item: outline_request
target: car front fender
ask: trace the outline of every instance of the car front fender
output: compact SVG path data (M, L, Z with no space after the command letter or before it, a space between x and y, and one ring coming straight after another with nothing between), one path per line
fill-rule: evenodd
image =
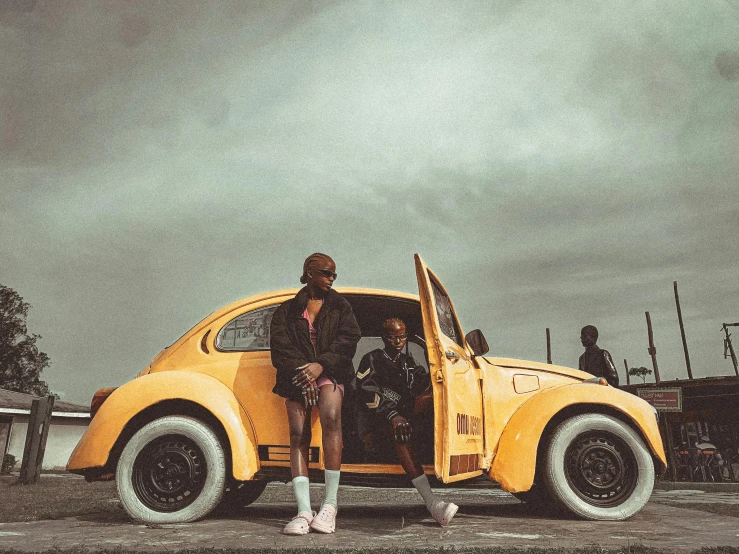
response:
M489 474L490 478L498 482L504 490L511 492L521 492L529 490L533 484L537 461L537 451L541 437L547 425L558 413L569 407L586 404L592 407L589 411L598 411L599 406L622 413L635 425L645 439L654 457L662 464L662 468L666 468L666 459L657 421L651 406L641 398L609 386L604 386L594 383L575 383L546 390L535 395L515 412L507 424L501 436Z
M257 443L254 429L248 416L231 390L221 382L208 375L183 371L165 371L139 377L118 388L106 399L72 453L67 466L68 471L83 473L84 469L105 467L108 462L113 447L126 426L136 415L147 409L163 402L176 400L195 403L212 414L221 424L228 438L232 455L232 469L234 477L239 480L248 480L259 470L259 461L256 448Z

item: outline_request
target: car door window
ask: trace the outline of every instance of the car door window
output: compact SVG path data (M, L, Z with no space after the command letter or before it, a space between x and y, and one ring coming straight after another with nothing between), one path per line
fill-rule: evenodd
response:
M449 297L444 292L439 286L433 278L430 278L440 329L445 335L461 346L463 346L458 326L454 315Z
M221 351L251 351L270 350L270 325L272 317L278 306L276 305L251 311L238 316L225 325L218 333L215 343L217 349Z

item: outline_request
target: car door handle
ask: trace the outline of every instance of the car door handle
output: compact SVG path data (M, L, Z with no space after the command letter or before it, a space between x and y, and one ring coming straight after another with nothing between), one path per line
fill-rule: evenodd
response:
M460 356L454 352L452 351L446 351L445 354L448 359L454 361L456 361L460 359Z

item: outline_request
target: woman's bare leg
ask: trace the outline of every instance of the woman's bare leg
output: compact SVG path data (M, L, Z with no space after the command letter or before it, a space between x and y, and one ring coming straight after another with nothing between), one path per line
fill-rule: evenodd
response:
M340 389L332 384L328 384L320 387L319 398L319 413L322 429L322 442L325 468L329 470L340 470L343 445L341 415L343 395Z
M290 436L290 450L291 472L292 477L303 476L308 477L308 472L309 448L311 440L311 431L310 410L305 407L303 403L287 399L285 403L287 411Z

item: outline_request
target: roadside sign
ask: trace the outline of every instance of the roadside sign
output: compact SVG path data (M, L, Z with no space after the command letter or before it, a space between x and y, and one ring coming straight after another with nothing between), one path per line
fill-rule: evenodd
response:
M637 389L637 395L641 398L645 400L653 406L659 411L669 411L678 412L682 411L682 388L667 388L651 389Z

